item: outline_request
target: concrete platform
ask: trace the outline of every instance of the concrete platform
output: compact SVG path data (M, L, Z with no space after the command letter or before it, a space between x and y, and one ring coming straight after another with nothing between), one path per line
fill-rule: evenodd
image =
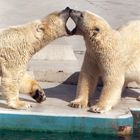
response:
M81 68L81 63L83 63L78 61L72 60L52 60L48 61L44 60L31 60L29 63L28 70L33 72L34 74L35 79L39 81L52 82L60 82L60 83L65 81L66 83L71 84L77 84L78 74Z
M126 89L123 95L121 102L111 111L107 113L103 114L99 114L88 112L89 108L81 109L75 109L68 106L69 101L71 101L75 96L76 86L72 85L68 85L56 83L48 83L42 82L41 85L46 91L47 99L46 101L40 104L37 103L27 95L21 95L21 99L31 103L33 107L26 111L22 110L15 110L7 108L5 101L1 99L0 104L0 129L24 130L41 131L46 131L69 132L84 132L100 134L112 134L117 135L121 133L133 133L133 121L138 123L140 120L134 119L135 115L133 116L131 112L138 115L139 110L140 106L140 102L136 101L136 97L139 95L140 91L139 89ZM93 98L95 103L97 98L99 95L101 88L97 88L96 94ZM126 132L125 128L128 130Z

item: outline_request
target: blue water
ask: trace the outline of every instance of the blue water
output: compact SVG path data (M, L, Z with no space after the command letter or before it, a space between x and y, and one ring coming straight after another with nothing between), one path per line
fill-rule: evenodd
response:
M0 140L140 140L140 135L135 136L119 137L115 136L99 135L88 134L78 133L54 133L38 132L30 132L14 131L0 130Z

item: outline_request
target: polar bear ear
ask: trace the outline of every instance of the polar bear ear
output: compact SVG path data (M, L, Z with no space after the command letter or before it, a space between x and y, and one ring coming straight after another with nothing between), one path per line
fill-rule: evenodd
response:
M37 32L44 32L45 29L43 25L41 24L39 24L36 29Z

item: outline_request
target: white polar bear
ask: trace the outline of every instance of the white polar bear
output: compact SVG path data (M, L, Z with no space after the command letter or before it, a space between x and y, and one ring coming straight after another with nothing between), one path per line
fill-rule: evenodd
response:
M52 41L60 37L69 35L68 34L68 30L65 25L67 20L69 16L69 8L66 8L66 9L60 12L54 12L50 14L46 17L40 20L37 20L27 24L18 26L15 26L0 30L0 74L1 78L2 92L6 99L9 107L17 109L25 109L29 107L30 105L23 101L19 101L19 91L23 92L28 93L38 102L44 101L46 97L45 94L36 81L31 78L26 72L27 64L33 55L46 45Z
M88 103L88 99L90 94L95 91L99 77L101 77L103 81L103 88L101 92L101 96L97 104L91 107L91 111L96 112L102 113L110 110L120 99L122 91L125 86L128 82L135 81L140 84L140 20L131 22L121 27L117 30L112 29L110 25L101 17L95 14L88 11L81 11L71 10L70 15L76 24L76 28L72 32L75 34L83 36L86 44L86 52L79 78L76 96L76 99L71 102L69 106L78 108L81 107L86 107Z

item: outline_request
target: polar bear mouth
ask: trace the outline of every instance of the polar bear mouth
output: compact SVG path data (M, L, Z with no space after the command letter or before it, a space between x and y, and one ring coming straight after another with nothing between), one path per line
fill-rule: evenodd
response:
M66 20L65 29L68 35L72 35L76 33L76 31L77 27L75 23L72 19L72 18L69 17L67 21Z

